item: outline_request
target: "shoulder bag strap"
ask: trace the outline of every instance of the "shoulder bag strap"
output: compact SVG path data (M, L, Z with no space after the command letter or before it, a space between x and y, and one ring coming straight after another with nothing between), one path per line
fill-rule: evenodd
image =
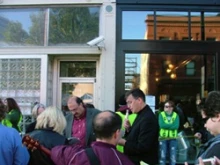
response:
M85 151L89 159L90 164L93 165L100 165L100 162L98 158L91 147L90 148L86 148Z

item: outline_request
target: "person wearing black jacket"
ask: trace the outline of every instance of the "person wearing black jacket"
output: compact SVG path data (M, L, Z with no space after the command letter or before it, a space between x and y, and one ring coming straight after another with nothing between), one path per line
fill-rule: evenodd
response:
M208 96L205 101L205 105L203 111L204 112L203 119L205 126L204 124L205 128L215 137L212 138L206 143L200 147L200 152L199 150L198 158L201 157L202 159L206 159L211 158L215 156L219 158L220 158L220 154L219 150L220 146L220 91L213 91L209 93ZM198 159L196 163L197 165L198 163Z
M60 110L55 107L48 107L37 117L37 121L36 125L35 130L29 133L29 136L36 140L43 146L50 150L55 146L68 144L70 143L63 134L63 132L66 126L66 121L64 116L61 110ZM34 150L33 152L29 149L30 157L29 165L54 165L53 161L50 158L50 157L40 150ZM74 143L78 141L76 139L76 141Z
M137 88L132 90L127 93L126 94L126 101L128 106L132 112L137 114L137 116L132 126L131 125L129 121L130 120L125 120L124 125L126 129L125 139L120 139L118 143L120 145L124 146L124 152L132 161L135 165L140 165L141 160L142 161L148 164L158 164L158 150L159 144L158 140L159 136L159 126L158 121L155 114L154 114L152 110L145 102L145 95L142 90L141 90Z
M34 106L32 110L32 116L34 119L34 121L26 126L26 128L25 132L27 133L31 132L35 129L36 123L36 119L39 114L40 116L40 112L41 113L45 110L45 106L44 105L37 102Z
M198 117L196 121L195 133L194 136L199 139L202 144L206 143L209 140L214 137L214 136L210 134L210 133L204 126L205 123L204 122L203 118L205 118L204 110L205 108L205 98L203 101L202 100L200 104L199 102L198 109L198 113L200 113L200 115L198 115Z

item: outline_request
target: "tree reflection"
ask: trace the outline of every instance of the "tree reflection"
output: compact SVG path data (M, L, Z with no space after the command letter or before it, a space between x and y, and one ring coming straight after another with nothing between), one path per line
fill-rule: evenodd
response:
M89 8L81 7L77 7L79 8L54 8L50 10L50 17L49 38L49 43L51 44L66 43L85 43L90 40L96 37L97 37L99 28L98 29L99 23L99 12L90 13Z

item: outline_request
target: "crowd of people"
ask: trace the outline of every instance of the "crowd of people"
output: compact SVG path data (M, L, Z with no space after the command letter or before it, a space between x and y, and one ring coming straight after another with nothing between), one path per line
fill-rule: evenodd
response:
M38 146L31 145L26 142L22 146L22 138L19 132L21 132L20 123L22 119L22 113L16 101L12 98L8 98L3 101L0 100L0 164L9 165L74 165L140 165L145 164L154 165L159 164L163 165L167 164L176 165L177 145L178 133L184 129L184 124L188 121L189 125L193 128L195 138L200 139L202 143L195 163L201 165L206 164L203 160L212 158L210 163L220 165L220 154L219 150L220 146L220 91L211 91L208 95L200 104L196 105L195 100L191 99L188 105L184 107L179 104L175 104L174 100L167 100L162 104L161 109L156 115L146 103L145 94L141 89L137 88L129 91L119 99L119 109L115 112L108 110L100 111L93 106L84 104L82 99L76 96L72 96L67 100L68 112L64 114L61 110L56 107L52 106L47 107L39 103L35 104L32 113L34 121L27 126L25 137L29 137L38 143ZM191 112L188 110L192 107L196 109ZM201 115L197 115L198 111ZM186 161L185 165L189 164Z

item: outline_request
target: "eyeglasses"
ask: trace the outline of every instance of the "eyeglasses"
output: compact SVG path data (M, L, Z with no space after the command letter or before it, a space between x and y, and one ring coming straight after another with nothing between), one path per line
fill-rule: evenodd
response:
M207 120L208 122L209 117L204 117L206 118L202 118L203 123L206 124Z
M164 108L172 108L172 106L164 106Z

